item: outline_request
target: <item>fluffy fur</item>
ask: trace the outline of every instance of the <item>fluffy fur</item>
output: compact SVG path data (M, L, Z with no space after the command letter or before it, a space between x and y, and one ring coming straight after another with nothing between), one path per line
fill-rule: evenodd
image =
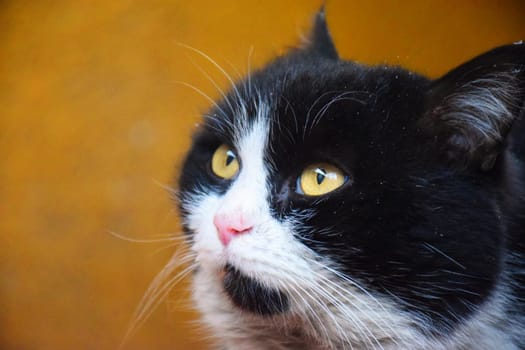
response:
M310 44L278 58L237 85L213 107L195 137L179 180L180 208L189 245L195 257L194 300L222 349L525 349L525 194L523 105L525 93L525 44L500 47L471 60L435 81L400 68L384 66L370 67L339 59L321 12L317 17ZM315 162L330 162L343 170L350 180L337 190L318 197L308 197L297 191L297 178L305 167ZM221 143L234 148L240 163L240 173L228 181L213 174L209 159ZM249 218L254 228L225 245L220 242L213 221L216 215L238 215Z

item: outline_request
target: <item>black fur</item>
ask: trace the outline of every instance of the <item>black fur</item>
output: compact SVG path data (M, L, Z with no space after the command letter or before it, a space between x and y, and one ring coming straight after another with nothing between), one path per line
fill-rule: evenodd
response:
M256 91L270 107L271 131L265 158L268 164L272 164L270 201L274 217L283 221L303 210L314 210L315 215L303 221L304 226L317 229L300 230L299 238L308 247L337 263L341 272L359 281L370 290L392 300L405 310L425 316L432 325L431 332L446 333L467 320L494 292L498 284L509 283L518 299L509 311L524 314L525 200L525 128L522 114L525 91L525 45L509 45L491 51L457 68L442 78L434 81L401 68L382 66L369 67L338 59L321 14L313 33L314 41L309 47L294 50L254 74L249 81L239 82L239 90L248 109L248 118L256 115ZM209 120L196 136L180 179L182 202L198 188L225 193L230 182L218 179L209 172L209 158L219 144L231 142L236 113L224 115L216 108L209 113L218 117ZM451 105L451 96L468 95L468 82L496 79L500 76L506 77L499 83L511 100L498 100L510 110L509 122L499 125L500 120L494 120L501 141L493 142L463 123L460 128L454 119L462 117L461 105ZM246 280L238 271L232 270L225 282L225 288L239 307L264 315L287 310L286 296L279 292L262 291L265 302L258 303L259 286ZM295 192L296 179L308 164L325 161L336 164L349 175L351 181L335 191L319 198L308 197ZM228 102L223 100L218 104L228 111ZM227 97L234 103L238 98L233 93ZM443 119L444 111L451 112Z
M279 291L270 289L262 285L255 280L245 276L229 264L226 268L226 275L223 282L225 290L230 296L233 302L239 307L245 310L264 316L272 315L278 313L285 312L288 308L288 299L285 294Z

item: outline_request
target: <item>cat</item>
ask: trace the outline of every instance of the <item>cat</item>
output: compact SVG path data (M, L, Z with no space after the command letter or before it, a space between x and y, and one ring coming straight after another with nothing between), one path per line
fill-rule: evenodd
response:
M193 299L221 349L525 349L525 45L518 43L496 48L465 63L435 81L399 67L363 65L339 58L322 10L315 17L309 43L291 50L242 80L214 104L197 131L178 180L180 212L187 241L194 258Z

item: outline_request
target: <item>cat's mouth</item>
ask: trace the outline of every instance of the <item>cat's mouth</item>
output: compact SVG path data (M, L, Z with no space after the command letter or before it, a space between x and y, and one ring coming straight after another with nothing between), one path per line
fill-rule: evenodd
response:
M287 311L289 307L289 301L287 296L281 291L264 286L257 281L243 274L233 266L229 264L224 267L223 281L223 285L226 292L236 306L243 310L258 314L262 316L268 316L273 315Z

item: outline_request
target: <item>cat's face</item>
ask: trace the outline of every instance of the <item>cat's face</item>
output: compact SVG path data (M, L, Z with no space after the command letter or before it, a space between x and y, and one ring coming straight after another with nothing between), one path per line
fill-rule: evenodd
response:
M227 312L253 319L298 319L312 328L305 331L314 337L339 338L340 343L356 343L389 338L394 342L420 334L434 335L450 331L488 298L500 273L503 238L500 202L497 192L501 145L510 107L505 111L501 101L510 97L500 97L494 87L513 80L501 74L502 82L477 86L473 77L459 84L451 83L457 72L435 83L405 70L386 67L369 68L334 58L330 47L320 47L323 51L299 50L277 60L236 87L212 109L195 137L180 179L180 206L189 241L199 266L196 278L197 298L209 319ZM496 100L482 121L470 120L477 110ZM226 319L212 319L219 329ZM494 117L503 120L503 124L487 119ZM467 107L466 97L474 104Z

